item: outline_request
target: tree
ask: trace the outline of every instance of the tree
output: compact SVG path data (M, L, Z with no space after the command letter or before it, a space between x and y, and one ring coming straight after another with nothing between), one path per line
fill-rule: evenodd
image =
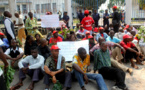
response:
M141 9L145 10L145 0L138 0L140 8L143 8Z
M99 8L102 4L106 2L106 0L72 0L75 2L79 4L82 8L89 9L97 9L97 6Z
M115 5L120 6L124 6L125 0L110 0L108 6L109 10L110 9Z

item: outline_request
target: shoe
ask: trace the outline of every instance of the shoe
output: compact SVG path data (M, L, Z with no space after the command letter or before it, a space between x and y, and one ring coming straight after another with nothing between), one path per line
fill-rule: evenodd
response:
M113 86L111 90L124 90L119 88L120 87L114 86Z

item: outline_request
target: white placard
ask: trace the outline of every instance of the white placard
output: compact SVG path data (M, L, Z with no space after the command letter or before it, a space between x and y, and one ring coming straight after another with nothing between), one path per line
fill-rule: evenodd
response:
M42 15L41 18L41 27L45 28L52 27L59 27L59 15Z
M77 51L80 47L84 47L86 50L88 55L89 53L89 41L88 40L84 40L82 41L69 41L59 42L57 43L58 47L62 50L59 51L59 55L60 54L65 57L65 61L72 61L73 57L77 52Z

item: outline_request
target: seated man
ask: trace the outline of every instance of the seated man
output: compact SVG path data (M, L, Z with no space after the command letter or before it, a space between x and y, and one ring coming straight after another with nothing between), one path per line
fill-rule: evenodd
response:
M95 74L87 73L89 65L90 65L90 56L87 54L85 49L83 48L79 48L78 50L78 54L76 54L73 58L73 65L74 73L79 83L81 88L83 89L81 90L86 90L84 85L84 81L85 79L85 84L89 83L88 82L88 78L91 79L95 80L97 82L99 89L100 90L108 90L103 78L102 77L100 74Z
M121 40L115 37L114 36L114 31L112 29L110 32L110 36L107 37L106 41L108 41L116 43L120 43Z
M109 50L109 51L111 58L111 64L112 66L120 69L124 71L124 72L128 72L130 74L134 73L132 72L134 71L130 68L129 68L126 66L122 64L121 63L121 59L122 61L123 57L121 53L121 48L123 52L124 51L126 51L122 48L124 47L122 47L118 44L111 42L108 41L107 43L106 41L107 47ZM103 42L105 42L105 39L102 37L99 38L99 43L94 46L90 51L90 53L93 57L94 56L93 52L96 50L100 49L102 41ZM116 45L116 48L111 51L110 49L111 47L115 47ZM116 60L116 56L118 59L119 60Z
M5 53L6 59L10 59L8 60L9 64L12 64L10 65L14 68L18 68L18 63L22 57L23 57L24 53L22 49L23 48L18 47L17 44L16 40L14 39L12 39L11 42L11 47L7 49Z
M79 30L76 32L77 36L77 38L82 39L85 35L85 30L83 29L83 25L81 25Z
M85 40L90 39L88 37L90 36L90 32L88 31L86 31L86 37L81 40Z
M45 71L44 84L46 85L45 89L47 90L49 89L49 85L51 84L50 78L51 80L51 77L54 84L57 82L58 79L61 83L64 83L64 90L66 90L71 87L71 72L65 72L65 58L63 56L59 55L59 47L56 45L52 45L51 50L51 56L48 57L45 63L44 69Z
M5 52L7 48L8 50L9 46L9 42L7 38L4 38L4 35L1 31L0 34L0 38L3 42L5 44L0 45L0 46L3 50L3 52Z
M58 32L57 31L53 31L53 37L50 38L49 43L50 44L56 45L58 41L59 42L62 42L62 39L59 35L58 37Z
M115 33L115 37L121 40L123 40L123 35L125 35L125 34L122 28L119 28L119 32L117 33Z
M39 80L43 78L43 74L41 69L44 64L44 60L43 56L42 56L38 54L38 50L37 47L32 47L31 50L31 55L30 55L23 59L18 63L20 69L19 72L19 82L15 85L12 87L11 86L11 90L15 90L21 88L19 87L23 86L23 81L26 77L26 74L30 76L32 79L31 83L28 88L28 90L33 90L34 86L35 83L39 81Z
M94 73L98 70L99 73L103 75L102 76L106 79L113 80L117 81L116 82L115 86L112 87L113 90L118 90L122 89L125 90L127 89L125 83L125 73L120 69L115 68L111 67L111 63L109 51L107 48L107 46L106 42L102 42L101 44L101 48L95 51L94 56Z
M103 37L106 41L106 38L109 36L104 32L104 28L102 27L100 27L99 30L99 32L96 36L96 41L98 41L99 37Z
M39 54L43 56L45 59L45 60L49 57L51 53L49 48L48 45L47 47L48 43L46 39L41 39L40 41L40 45L38 46L38 50Z
M120 43L121 46L126 50L125 57L123 57L127 60L130 60L131 62L131 66L136 69L138 69L138 66L136 66L133 60L136 59L136 64L144 65L140 62L140 56L142 56L142 55L139 51L135 45L134 43L133 45L132 41L131 43L132 37L126 34L123 36L123 39Z

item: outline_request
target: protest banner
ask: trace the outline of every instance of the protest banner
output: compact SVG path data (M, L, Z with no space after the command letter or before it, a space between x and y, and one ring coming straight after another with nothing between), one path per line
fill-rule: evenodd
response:
M57 44L60 49L59 54L65 57L65 61L72 61L73 57L77 52L77 51L80 47L84 47L86 50L88 55L89 53L89 41L88 40L85 40L81 41L70 41L58 42Z
M41 18L41 27L46 28L53 27L54 28L55 27L59 27L60 26L59 23L59 15L42 15Z

